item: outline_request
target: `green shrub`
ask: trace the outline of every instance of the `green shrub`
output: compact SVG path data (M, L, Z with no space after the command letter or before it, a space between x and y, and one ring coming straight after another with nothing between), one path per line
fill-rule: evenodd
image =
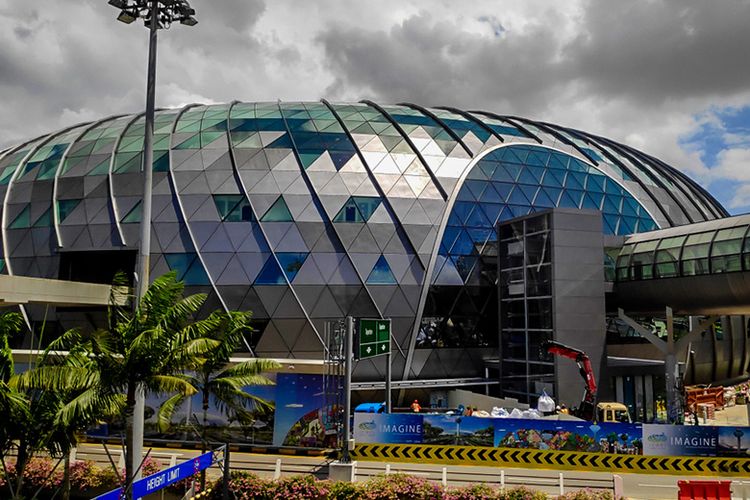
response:
M593 490L588 488L567 493L558 497L558 500L614 500L614 495L610 491L602 490Z
M362 483L354 483L342 481L337 481L335 482L330 482L328 489L328 500L358 500L363 498Z
M435 484L422 478L410 476L402 474L395 474L386 476L378 476L363 484L363 490L361 498L372 500L425 500L442 499L442 487Z
M473 484L468 486L456 488L447 488L443 495L443 500L493 500L500 499L502 494L498 488L493 488L485 484Z

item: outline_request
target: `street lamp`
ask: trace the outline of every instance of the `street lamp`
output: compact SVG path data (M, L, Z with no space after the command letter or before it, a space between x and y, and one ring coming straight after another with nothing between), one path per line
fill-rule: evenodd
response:
M187 0L109 0L109 4L121 11L116 19L129 25L139 18L144 19L144 24L149 30L148 76L147 80L143 167L144 173L144 185L142 205L141 230L138 261L135 278L135 293L134 308L138 306L147 289L149 282L151 218L153 163L153 137L155 104L157 29L165 29L178 20L182 25L193 26L198 23L194 16L195 10L191 8ZM129 481L140 478L139 468L142 456L145 398L142 388L136 391L136 400L133 419L133 435L130 452L130 464L134 477L125 479Z

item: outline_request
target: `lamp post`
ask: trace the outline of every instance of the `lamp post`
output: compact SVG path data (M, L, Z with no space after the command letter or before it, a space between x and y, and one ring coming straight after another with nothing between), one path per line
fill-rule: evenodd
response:
M175 21L191 27L198 23L194 17L195 11L190 6L187 0L109 0L109 4L121 11L117 18L122 23L130 24L140 17L144 20L144 24L149 30L148 73L146 91L146 102L143 167L144 175L144 185L141 215L139 253L135 281L135 294L134 307L137 308L149 285L152 188L153 168L153 132L154 126L157 36L158 29L166 29ZM140 468L143 444L145 397L143 390L139 388L136 392L136 399L133 420L133 438L129 452L130 465L135 477L125 479L131 481L140 477Z

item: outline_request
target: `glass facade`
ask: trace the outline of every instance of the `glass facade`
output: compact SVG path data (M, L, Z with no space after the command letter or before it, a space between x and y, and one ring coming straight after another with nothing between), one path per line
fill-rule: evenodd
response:
M628 243L623 247L617 260L617 277L618 281L644 280L734 272L750 270L750 237L748 233L749 225L743 224L734 227L723 228L683 235L667 236L659 238Z
M503 393L526 402L538 396L545 389L549 395L554 395L554 365L550 356L540 348L542 343L553 339L552 282L551 236L549 214L499 225L499 275L501 332L501 376L504 383Z
M724 211L716 201L660 163L596 136L547 124L543 126L488 113L424 108L414 105L381 106L374 103L332 103L324 102L270 102L197 105L157 112L155 124L151 275L175 270L194 292L206 292L210 307L252 310L258 324L249 345L263 356L321 357L323 323L346 315L392 318L395 376L442 378L458 374L477 376L482 360L498 349L497 240L494 227L502 221L552 207L590 208L602 211L606 234L626 235ZM116 116L51 134L0 152L0 193L3 197L2 272L39 277L58 277L60 256L68 252L131 250L138 248L143 178L143 115ZM548 331L544 242L531 239L523 243L528 258L540 264L508 270L514 281L524 281L523 325L509 351L531 348ZM731 271L744 262L746 252L732 250L745 240L722 234L703 258L699 252L705 242L695 242L694 272L702 272L705 266ZM662 205L658 183L689 191L680 204ZM653 248L650 265L645 250L641 270L669 261L669 247ZM525 362L523 369L545 380L544 360ZM357 365L363 377L379 375L381 369L369 361ZM509 296L508 312L521 308ZM668 264L651 272L669 273Z

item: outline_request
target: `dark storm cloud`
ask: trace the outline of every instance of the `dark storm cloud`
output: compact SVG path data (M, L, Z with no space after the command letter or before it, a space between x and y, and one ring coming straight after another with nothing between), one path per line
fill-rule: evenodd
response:
M677 99L747 90L750 79L750 64L747 59L750 45L750 2L735 0L708 1L660 0L662 1L623 2L591 1L582 20L582 33L564 49L565 57L587 83L590 90L607 95L625 95L644 100Z
M147 48L147 32L140 20L129 26L116 21L117 12L103 0L64 2L49 0L11 0L7 6L0 8L0 92L5 108L0 119L0 146L75 123L117 113L138 111L143 105ZM160 33L159 58L159 89L180 87L188 101L193 93L201 93L208 99L232 99L230 86L236 82L226 73L242 64L260 67L259 42L248 34L266 9L263 0L193 0L192 4L199 12L199 25L193 29L178 25ZM156 93L159 103L176 104L166 92Z
M319 36L331 70L337 77L330 92L345 93L350 89L361 90L386 100L412 99L424 102L466 102L482 105L506 104L505 110L533 114L552 102L562 87L586 97L620 98L643 102L686 98L747 90L750 76L746 53L750 43L750 2L735 0L707 2L699 0L664 0L629 2L596 0L585 4L573 37L560 36L560 22L554 13L542 11L530 26L520 31L505 29L500 37L488 37L465 31L457 22L440 22L428 14L415 15L385 31L371 31L338 25ZM497 12L483 16L503 22L502 6L497 6Z
M543 19L526 29L523 34L508 33L504 38L490 37L465 31L452 22L435 21L430 14L420 13L386 31L370 32L351 27L335 26L318 37L324 47L328 63L337 79L329 89L332 93L346 93L351 87L387 101L407 99L427 104L446 103L470 106L503 106L508 110L532 110L538 107L540 97L554 94L557 86L565 81L570 71L558 60L554 32L546 27Z

